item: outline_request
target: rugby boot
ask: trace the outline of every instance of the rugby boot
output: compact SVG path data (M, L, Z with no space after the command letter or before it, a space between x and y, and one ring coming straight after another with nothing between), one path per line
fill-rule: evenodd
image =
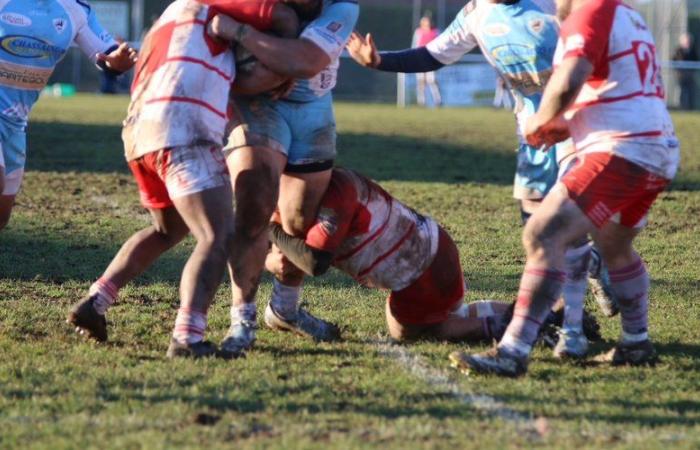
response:
M591 253L589 267L589 285L592 293L602 313L608 317L612 317L618 314L619 310L618 303L612 288L611 283L607 269L600 255L594 247Z
M256 340L256 332L258 327L255 321L242 319L232 323L226 335L220 345L219 356L225 359L233 359L245 356L245 353L252 348Z
M301 307L297 308L295 319L284 318L274 310L271 304L268 303L264 316L264 321L267 326L272 329L292 332L305 337L311 338L318 342L332 342L340 339L340 331L338 326L314 316Z
M634 366L654 366L659 360L658 355L651 341L647 340L635 343L626 343L620 342L610 351L597 357L595 361L602 362L608 362L613 366L621 366L625 365Z
M559 338L557 343L553 350L553 355L559 359L581 359L586 357L588 353L589 345L588 339L583 331L568 329L561 329L559 332Z
M108 340L107 324L105 316L97 312L94 306L97 294L87 296L74 306L68 315L66 322L76 327L76 331L86 335L86 336L99 342L104 342Z
M527 371L528 361L527 357L520 357L511 354L495 346L493 349L479 354L469 354L465 352L454 352L449 355L452 366L467 376L473 372L479 374L489 374L506 377L518 377L524 375Z
M179 342L172 337L166 355L169 359L180 358L190 358L197 359L215 356L217 352L216 346L212 343L208 341L202 341L191 344Z

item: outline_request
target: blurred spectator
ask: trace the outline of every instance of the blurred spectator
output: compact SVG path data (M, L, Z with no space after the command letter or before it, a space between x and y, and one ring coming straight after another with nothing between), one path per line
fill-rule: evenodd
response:
M684 110L691 110L695 109L696 103L696 93L695 70L682 68L675 71L680 90L680 107ZM679 46L675 51L673 57L673 61L698 61L698 56L693 36L688 33L683 33L679 39Z
M426 102L425 90L427 85L430 89L433 102L436 107L441 106L442 101L440 91L437 82L435 72L429 72L425 73L420 73L416 74L417 88L417 100L419 105L425 106ZM425 46L439 35L440 31L434 27L431 17L427 14L421 18L419 27L414 32L412 47L416 48Z

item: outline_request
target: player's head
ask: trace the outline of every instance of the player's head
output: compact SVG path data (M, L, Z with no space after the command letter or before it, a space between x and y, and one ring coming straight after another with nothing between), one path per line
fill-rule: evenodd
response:
M287 4L293 8L296 12L301 20L306 21L311 20L315 18L320 14L322 7L322 0L283 0L283 2Z

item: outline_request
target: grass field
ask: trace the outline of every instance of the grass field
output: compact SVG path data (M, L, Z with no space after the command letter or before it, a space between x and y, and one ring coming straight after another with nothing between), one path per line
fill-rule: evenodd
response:
M652 278L651 331L663 359L656 368L632 369L558 363L543 348L535 351L529 376L515 380L463 376L448 369L447 355L461 345L429 342L402 348L385 343L383 293L358 287L337 272L308 282L304 297L311 310L342 325L345 339L343 343L321 345L261 329L256 349L245 360L169 361L164 358L177 306L177 281L191 241L165 256L150 272L123 290L120 303L110 311L111 343L101 346L81 341L63 321L69 306L81 297L123 242L133 232L149 223L121 154L120 126L127 100L78 95L75 99L44 99L36 109L29 132L29 171L11 224L0 236L0 448L337 448L341 449L496 448L700 448L700 242L700 118L697 114L673 116L684 146L684 166L672 190L662 196L638 245L650 268ZM340 163L371 175L396 196L442 222L456 240L470 285L469 299L513 299L523 262L518 212L510 196L515 146L512 115L502 110L399 110L386 106L340 104L337 109L340 137ZM218 343L228 325L227 288L224 284L211 313L209 337ZM605 340L595 351L609 349L619 333L619 321L601 319ZM266 277L258 297L262 309L271 287Z

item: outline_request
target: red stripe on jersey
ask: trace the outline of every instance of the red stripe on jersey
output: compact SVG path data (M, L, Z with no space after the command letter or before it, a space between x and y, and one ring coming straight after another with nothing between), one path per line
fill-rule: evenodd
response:
M227 74L216 67L212 65L201 59L191 57L182 56L178 57L174 57L168 58L162 63L164 64L170 62L187 62L197 64L202 66L206 69L215 72L223 78L228 82L232 82L232 77Z
M664 98L659 95L655 93L645 93L642 91L638 91L633 93L622 96L615 97L601 98L594 100L574 104L572 108L576 109L586 107L593 105L600 104L613 103L627 100L638 97L651 97Z
M394 246L388 251L375 260L370 266L363 270L358 274L358 278L360 278L372 271L377 265L397 251L400 246L411 236L415 229L415 223L412 223L410 228Z
M336 258L335 257L335 261L341 261L346 260L350 258L356 254L383 233L387 226L390 220L393 207L393 197L389 201L389 210L385 221L377 231L370 236L364 241L356 247L349 252Z
M634 54L634 49L630 48L630 49L608 56L608 62L618 59L625 56L632 55Z
M215 107L208 103L198 99L187 97L170 96L168 97L162 97L150 99L145 103L150 104L160 102L181 102L194 104L205 108L211 111L223 119L227 119L225 112L222 112L216 109Z

